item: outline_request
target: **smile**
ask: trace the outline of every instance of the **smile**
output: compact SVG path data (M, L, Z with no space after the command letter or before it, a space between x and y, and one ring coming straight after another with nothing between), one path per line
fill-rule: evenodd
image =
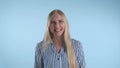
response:
M58 30L54 30L55 32L59 32L63 29L56 29Z

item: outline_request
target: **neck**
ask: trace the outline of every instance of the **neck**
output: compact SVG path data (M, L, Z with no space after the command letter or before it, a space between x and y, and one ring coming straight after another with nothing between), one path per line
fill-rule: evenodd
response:
M57 52L59 52L62 46L64 39L63 37L59 37L58 39L58 37L54 37L53 40L53 42L57 50Z
M64 37L54 37L53 39L53 43L56 44L62 44L64 39L62 38Z

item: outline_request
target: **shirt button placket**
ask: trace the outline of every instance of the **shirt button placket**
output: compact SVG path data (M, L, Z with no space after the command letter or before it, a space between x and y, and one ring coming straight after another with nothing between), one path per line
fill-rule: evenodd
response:
M58 64L57 68L62 68L61 63L61 58L60 54L57 54L57 62Z

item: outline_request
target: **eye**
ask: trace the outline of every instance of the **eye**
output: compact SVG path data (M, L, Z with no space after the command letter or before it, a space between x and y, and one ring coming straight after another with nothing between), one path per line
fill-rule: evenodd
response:
M64 21L63 20L59 20L59 22L61 25Z
M55 21L51 21L51 24L56 24L56 22Z

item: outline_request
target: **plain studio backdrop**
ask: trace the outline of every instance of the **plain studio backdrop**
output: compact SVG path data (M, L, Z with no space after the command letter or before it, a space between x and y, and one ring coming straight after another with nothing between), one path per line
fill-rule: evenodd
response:
M63 11L66 15L69 22L70 30L71 37L78 40L82 43L85 55L86 64L87 68L120 68L120 0L76 0L72 1L58 0L19 0L0 0L0 68L33 68L34 66L34 62L35 48L37 43L42 40L44 35L47 19L48 13L52 11L54 9L59 9Z

